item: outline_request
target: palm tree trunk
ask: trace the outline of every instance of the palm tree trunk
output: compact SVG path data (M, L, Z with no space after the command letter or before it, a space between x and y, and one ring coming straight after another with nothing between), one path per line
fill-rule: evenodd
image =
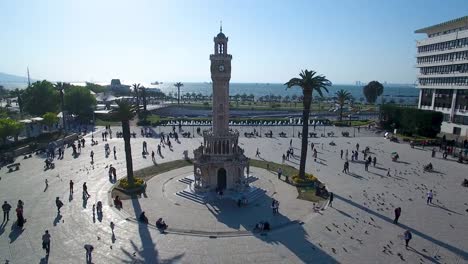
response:
M179 106L180 104L180 86L178 86L178 93L177 102Z
M342 119L343 109L343 106L340 105L340 117L339 118L341 123Z
M64 105L64 95L62 90L60 94L61 100L61 104L62 116L63 126L63 130L66 131L66 119Z
M132 157L130 139L130 129L129 120L122 120L122 129L124 142L124 146L126 159L127 175L127 179L129 183L129 184L133 184L134 180L133 173L133 168Z
M305 179L305 170L307 154L308 146L308 131L309 129L308 124L310 112L310 106L312 97L311 93L308 99L305 93L304 96L304 101L303 118L302 116L303 122L302 132L301 145L301 153L299 171L299 177L303 179Z

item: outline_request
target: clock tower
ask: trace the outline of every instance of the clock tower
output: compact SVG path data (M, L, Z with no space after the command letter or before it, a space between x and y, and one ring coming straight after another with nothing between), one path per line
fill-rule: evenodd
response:
M227 45L228 39L222 32L222 26L220 32L214 39L214 54L210 54L211 68L211 75L213 90L213 131L215 135L225 135L229 129L229 83L231 76L231 65L232 55L227 53Z
M244 192L249 189L249 182L245 179L248 174L248 159L244 154L244 150L238 145L239 131L234 131L229 129L229 83L231 75L231 64L232 56L227 53L227 45L228 39L222 32L222 27L219 34L214 39L214 54L210 54L211 68L211 74L213 89L212 129L203 132L203 142L201 146L194 150L194 181L190 188L197 193L205 193L217 190L232 194L235 199Z

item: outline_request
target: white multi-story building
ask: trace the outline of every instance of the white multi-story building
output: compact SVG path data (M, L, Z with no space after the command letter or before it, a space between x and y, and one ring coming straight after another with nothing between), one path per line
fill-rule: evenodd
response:
M438 111L444 113L444 122L442 123L441 132L461 136L468 137L468 16L467 16L417 30L414 33L423 33L427 34L427 38L417 41L417 68L419 68L418 78L419 98L418 108Z

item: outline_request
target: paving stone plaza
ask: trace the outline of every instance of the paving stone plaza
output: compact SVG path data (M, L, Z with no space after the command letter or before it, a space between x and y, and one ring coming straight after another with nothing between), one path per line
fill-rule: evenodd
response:
M307 162L307 171L317 176L335 195L332 207L324 203L321 210L314 210L312 202L297 199L297 190L278 178L275 172L252 167L251 173L255 178L254 184L267 192L253 203L239 209L233 201L221 200L208 204L199 204L175 194L185 188L184 183L177 181L194 172L192 166L181 168L158 175L149 180L146 194L138 199L124 200L120 211L113 207L110 194L113 183L109 182L106 166L112 164L117 170L117 178L125 177L125 163L122 138L114 138L107 141L111 147L116 146L118 156L105 158L103 142L90 147L91 134L85 135L86 145L76 159L72 157L71 148L66 149L64 160L55 160L56 168L44 171L44 156L37 155L25 160L19 156L20 170L9 173L5 167L0 170L0 199L11 204L10 220L2 224L0 230L0 261L6 263L81 263L85 262L85 244L94 245L93 263L403 263L468 263L467 223L468 217L468 190L460 185L467 172L466 164L460 164L451 159L444 160L439 152L433 159L429 149L412 148L407 144L390 142L372 131L362 129L353 137L329 137L312 139L318 150L318 158L315 163L310 153ZM192 159L193 150L201 144L202 138L181 138L179 143L174 143L172 152L167 147L162 149L163 158L156 155L156 164L141 155L143 141L148 141L148 152L155 151L160 138L137 138L132 140L132 151L135 170L181 159L186 149ZM239 146L243 148L247 157L254 159L258 146L261 159L280 163L292 139L292 145L299 154L300 138L289 138L274 138L239 138ZM362 161L350 162L350 174L342 173L344 159L340 159L340 149L354 150L357 142L362 149L369 145L372 156L377 156L377 166L365 171ZM23 201L25 222L23 229L17 228L14 209L19 198ZM251 232L256 222L268 220L273 226L272 231L263 235ZM51 233L51 249L48 261L41 246L41 238L46 229ZM173 232L162 234L153 226L158 217L163 217ZM405 230L410 230L413 235L409 249L405 248L402 236ZM273 216L270 205L272 197L280 201L279 214ZM398 225L393 224L393 211L397 206L403 209ZM141 211L146 212L150 225L141 224L135 221ZM100 200L103 204L103 214L93 215L92 206ZM434 194L433 205L426 204L426 192L432 188ZM82 200L82 185L86 181L90 198ZM436 171L424 173L422 167L431 161ZM272 127L273 132L286 131L292 135L292 127ZM55 203L57 196L65 205L58 215ZM391 152L398 152L401 162L391 162ZM300 160L293 158L285 163L297 167ZM69 194L69 180L74 180L74 195ZM252 128L234 127L242 132L250 132ZM89 163L91 149L94 153L94 164ZM110 225L112 221L116 225L112 233ZM119 127L112 127L113 132L120 131ZM182 127L186 131L191 131L193 127ZM139 128L133 126L132 131L138 132ZM95 135L104 129L98 128ZM332 140L337 146L329 145ZM388 167L391 171L387 177Z

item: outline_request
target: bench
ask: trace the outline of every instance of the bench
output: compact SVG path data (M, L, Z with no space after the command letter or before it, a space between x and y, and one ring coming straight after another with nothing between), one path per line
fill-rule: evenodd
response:
M273 134L274 133L265 133L265 137L269 137L272 138Z
M7 165L7 167L9 171L9 172L13 172L15 169L15 171L19 170L20 166L20 163L15 163L13 164Z
M327 133L328 137L333 137L334 136L334 132L329 132Z
M32 152L28 152L24 154L24 159L27 159L32 157Z
M280 137L285 138L286 137L286 133L282 132L280 132L279 135Z
M184 138L190 138L191 134L190 132L183 132L182 135Z
M342 132L342 136L347 137L349 137L349 132Z
M317 133L311 132L310 134L309 132L309 137L314 138L318 137L317 136Z

